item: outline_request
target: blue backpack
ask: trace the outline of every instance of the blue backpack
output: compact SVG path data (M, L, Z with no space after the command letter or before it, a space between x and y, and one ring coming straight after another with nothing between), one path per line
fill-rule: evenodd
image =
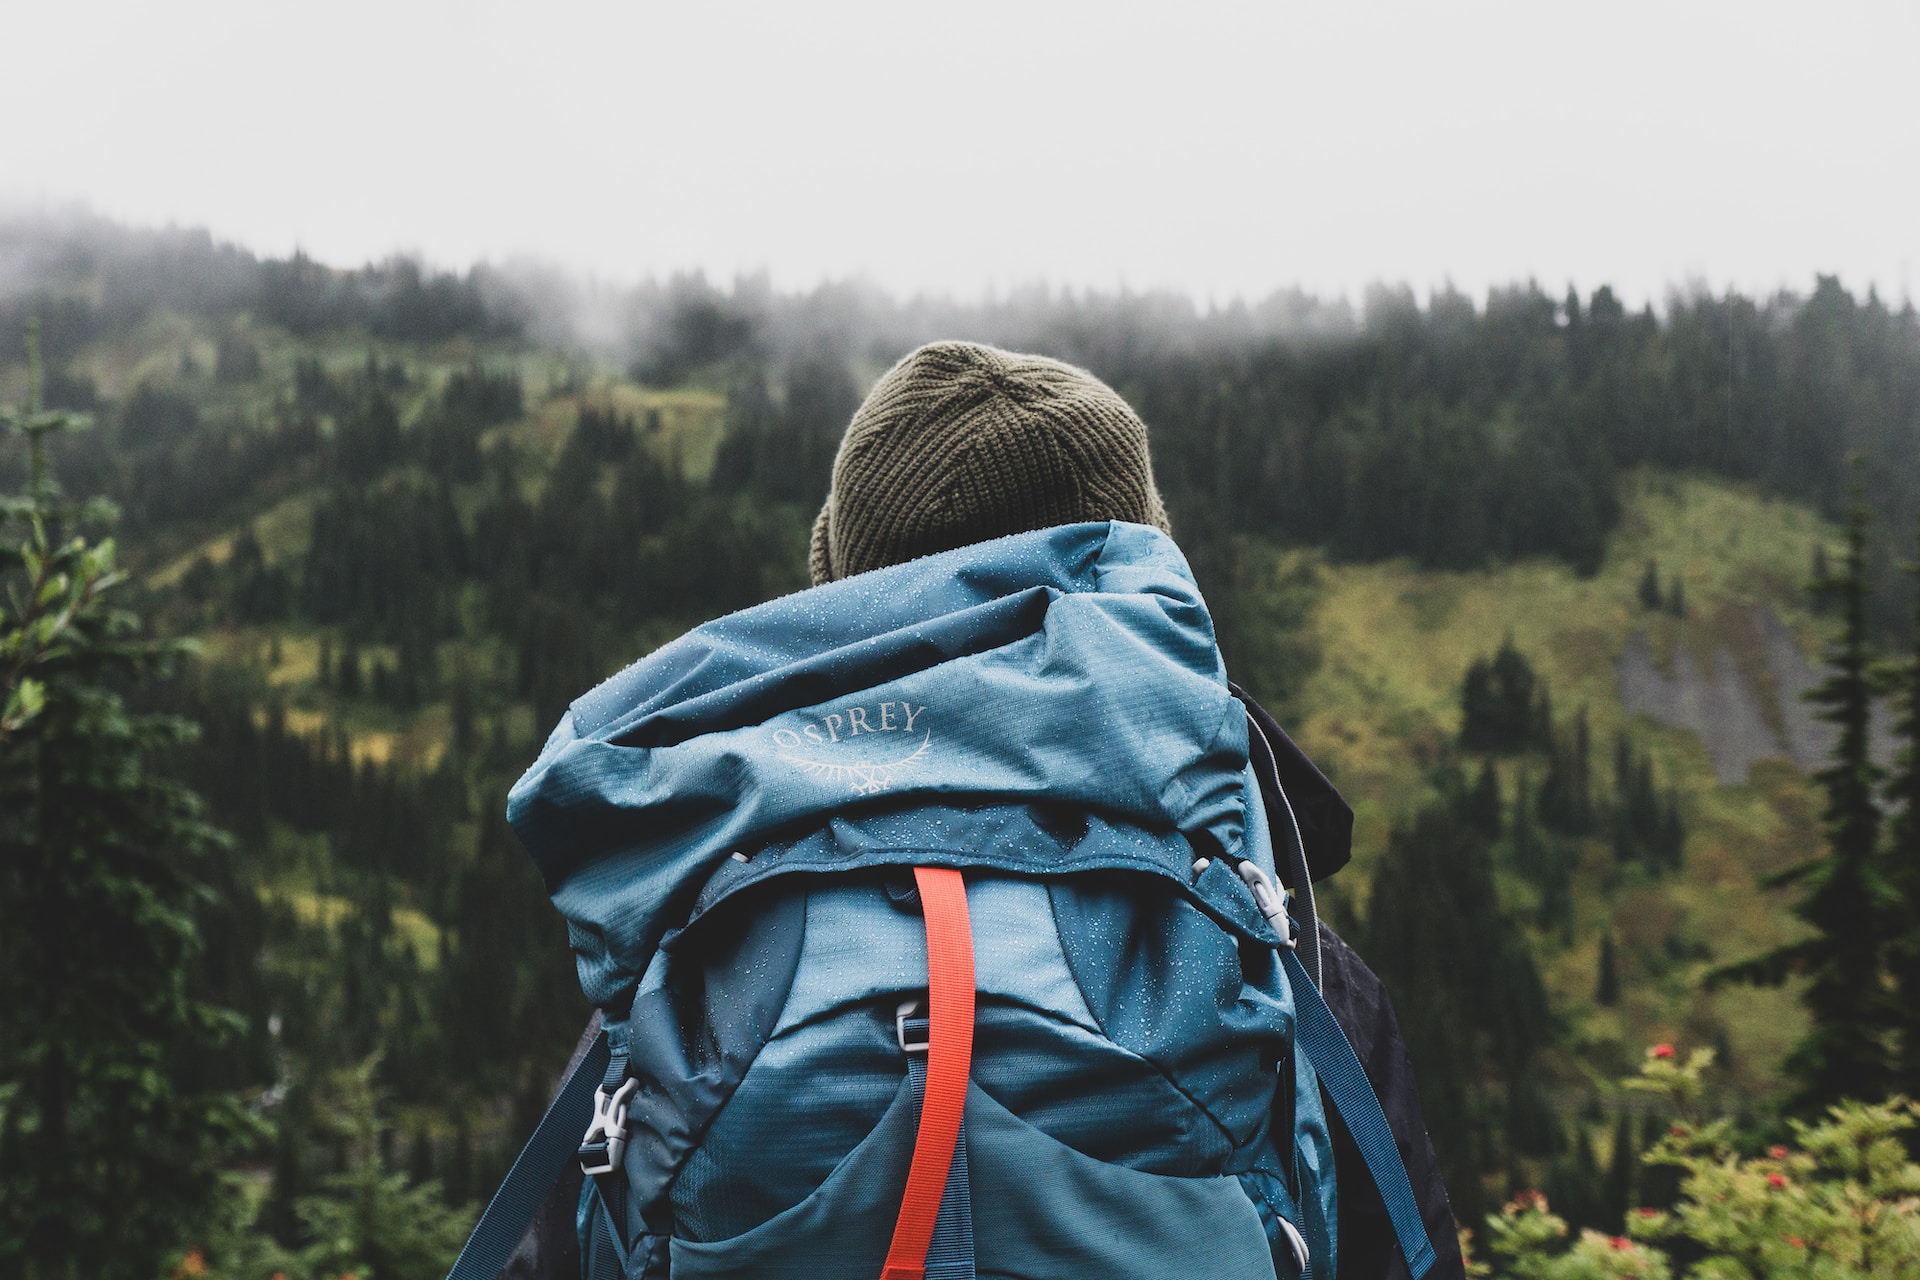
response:
M1316 990L1317 944L1305 850L1267 739L1228 686L1204 603L1173 541L1144 525L1063 526L955 550L785 597L697 628L579 698L509 797L509 817L567 921L583 988L606 1022L475 1230L452 1280L493 1280L567 1159L586 1170L578 1221L587 1280L843 1280L876 1277L1335 1278L1339 1259L1329 1100L1372 1171L1414 1280L1435 1258L1397 1150L1361 1067ZM1297 929L1277 888L1276 849L1305 918Z

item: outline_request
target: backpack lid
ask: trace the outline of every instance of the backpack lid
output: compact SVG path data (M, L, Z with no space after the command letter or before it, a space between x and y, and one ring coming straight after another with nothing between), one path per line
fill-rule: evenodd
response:
M567 918L588 996L602 1004L642 971L666 931L682 924L701 888L730 855L858 813L929 813L951 806L1044 804L1077 808L1147 832L1180 833L1232 856L1243 846L1246 824L1247 717L1229 692L1208 613L1182 554L1160 530L1118 522L1061 526L958 549L790 595L708 623L644 658L576 702L510 795L508 816Z

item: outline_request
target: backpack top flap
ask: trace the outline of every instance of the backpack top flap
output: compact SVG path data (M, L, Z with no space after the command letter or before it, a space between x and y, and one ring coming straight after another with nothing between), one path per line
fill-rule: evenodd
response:
M1245 715L1229 693L1208 613L1179 548L1158 529L1116 522L1062 526L958 549L794 594L705 624L631 666L576 702L510 795L508 815L569 924L583 987L594 1003L618 1008L667 932L686 921L701 890L731 854L821 828L837 816L995 804L1060 806L1238 855L1246 829L1248 743Z

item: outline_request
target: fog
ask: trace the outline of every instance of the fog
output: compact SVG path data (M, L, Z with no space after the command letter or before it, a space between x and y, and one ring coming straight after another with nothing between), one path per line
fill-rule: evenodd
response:
M719 281L762 273L780 291L858 279L895 295L1001 299L1034 285L1255 301L1289 287L1359 305L1374 281L1470 292L1531 277L1553 291L1611 285L1635 305L1679 287L1804 290L1817 271L1895 299L1908 293L1920 172L1908 159L1920 9L1890 4L1347 5L970 5L963 11L842 2L822 6L346 3L306 11L208 0L163 7L107 1L11 8L0 98L0 200L18 212L84 207L134 224L200 226L267 256L304 252L345 267L408 251L445 267L526 262L623 285L698 270Z

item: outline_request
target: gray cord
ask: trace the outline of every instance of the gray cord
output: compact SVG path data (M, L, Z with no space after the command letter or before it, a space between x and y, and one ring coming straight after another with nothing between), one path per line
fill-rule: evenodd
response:
M1277 757L1263 730L1253 716L1248 715L1248 726L1257 735L1273 768L1273 784L1281 799L1288 818L1292 838L1288 851L1289 870L1296 896L1303 903L1305 919L1300 922L1300 934L1296 948L1318 988L1323 982L1316 901L1302 836L1292 805L1277 777Z

